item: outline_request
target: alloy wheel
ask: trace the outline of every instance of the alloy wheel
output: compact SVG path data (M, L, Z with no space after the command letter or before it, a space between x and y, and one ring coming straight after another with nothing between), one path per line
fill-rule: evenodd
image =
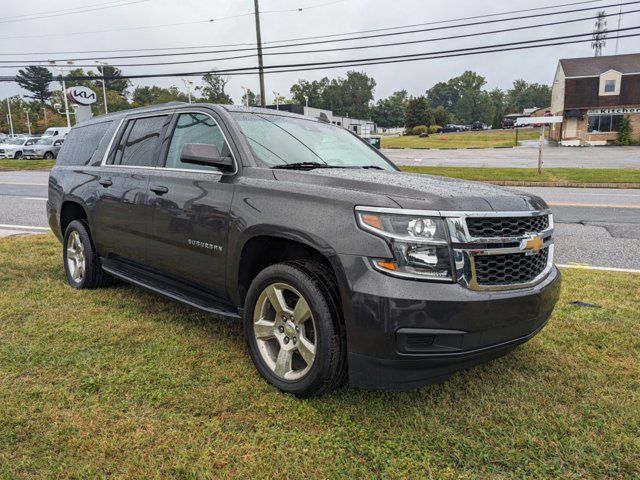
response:
M253 333L262 359L272 372L279 378L289 381L295 381L305 376L312 366L316 358L317 342L317 331L314 319L308 303L301 293L293 287L285 283L274 283L267 286L261 293L256 303L253 318Z
M83 246L78 230L73 230L68 237L66 246L67 250L67 264L69 272L75 282L79 283L83 280L86 270L86 262L84 244Z

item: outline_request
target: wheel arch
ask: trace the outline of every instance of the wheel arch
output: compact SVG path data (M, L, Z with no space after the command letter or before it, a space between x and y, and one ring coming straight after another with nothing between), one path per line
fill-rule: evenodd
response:
M64 200L60 207L59 223L60 227L61 235L64 236L67 227L73 220L88 220L88 216L86 207L77 201L71 200Z
M229 265L233 267L228 278L228 285L232 299L242 308L249 287L256 275L265 268L276 263L293 260L312 259L316 260L323 264L329 269L336 281L339 291L343 317L340 321L346 321L350 311L350 299L346 276L337 254L328 244L321 239L316 238L308 233L282 229L282 227L272 229L264 227L254 229L243 237L235 253L229 260Z

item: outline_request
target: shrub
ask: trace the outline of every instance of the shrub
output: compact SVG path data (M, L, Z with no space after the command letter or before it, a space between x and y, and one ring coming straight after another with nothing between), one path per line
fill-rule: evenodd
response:
M620 145L632 145L635 143L631 137L632 133L632 129L630 121L628 116L624 116L621 120L618 132L618 137L616 143Z
M429 127L428 127L425 125L417 125L419 126L415 126L412 130L412 134L418 136L429 132Z
M436 133L443 127L440 125L430 125L428 130L430 134Z

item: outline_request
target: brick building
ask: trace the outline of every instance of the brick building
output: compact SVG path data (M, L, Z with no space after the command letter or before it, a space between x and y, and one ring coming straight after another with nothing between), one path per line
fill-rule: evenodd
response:
M559 60L552 91L551 111L553 115L563 116L564 120L562 124L554 125L551 130L550 137L564 145L602 145L616 140L621 119L626 115L631 121L633 138L640 140L640 54L621 55L566 59Z

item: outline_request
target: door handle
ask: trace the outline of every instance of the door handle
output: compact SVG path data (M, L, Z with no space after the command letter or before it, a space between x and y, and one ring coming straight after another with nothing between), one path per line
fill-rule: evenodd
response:
M151 189L150 190L158 195L162 195L168 192L169 190L167 187L163 186L153 186L149 188Z
M97 181L104 187L109 187L113 184L111 179L109 178L101 178Z

